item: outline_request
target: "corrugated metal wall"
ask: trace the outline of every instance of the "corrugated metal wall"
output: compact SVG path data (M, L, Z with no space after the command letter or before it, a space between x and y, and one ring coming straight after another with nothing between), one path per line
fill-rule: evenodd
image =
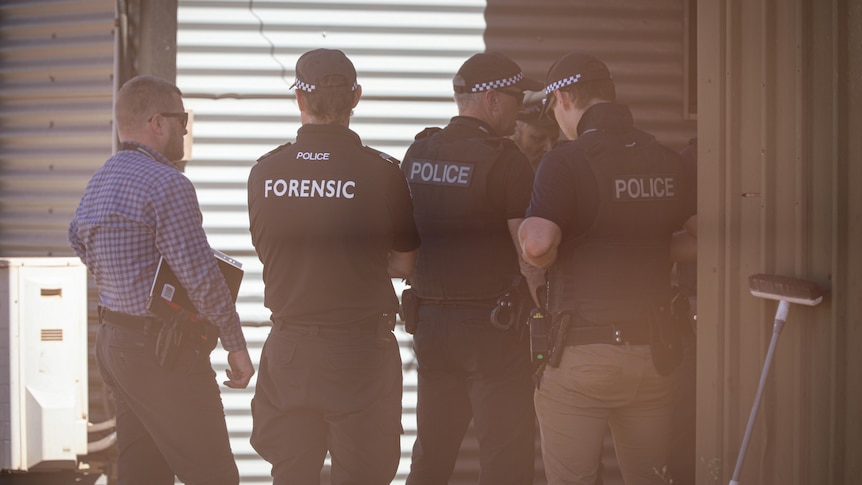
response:
M68 225L90 176L112 152L112 109L114 86L114 0L57 0L0 2L0 255L5 257L54 256L74 256L66 237ZM92 357L89 362L90 420L100 422L112 413ZM97 299L94 285L89 285L91 320ZM94 469L102 459L110 460L110 454L91 456ZM88 338L93 342L95 329L92 325Z
M637 126L654 134L658 140L676 149L682 149L695 134L696 125L687 110L687 71L686 54L687 44L687 20L689 0L610 0L599 2L583 0L488 0L485 40L488 49L503 52L517 60L526 72L543 81L550 65L564 54L577 51L590 53L602 59L608 66L615 80L618 100L631 106Z
M860 84L862 68L862 2L700 0L699 7L699 178L699 295L698 456L704 462L702 483L727 482L731 477L772 334L776 303L750 296L747 278L753 273L774 273L813 280L831 292L817 308L793 304L780 339L741 478L741 483L782 484L859 484L862 428L859 410L862 403L859 388L862 351L862 258L862 201L858 187L862 177L862 98Z
M39 2L7 1L0 3L0 253L4 256L67 256L72 254L66 239L66 229L86 183L95 168L93 161L106 159L111 153L114 44L113 40L114 8L112 0L48 1Z

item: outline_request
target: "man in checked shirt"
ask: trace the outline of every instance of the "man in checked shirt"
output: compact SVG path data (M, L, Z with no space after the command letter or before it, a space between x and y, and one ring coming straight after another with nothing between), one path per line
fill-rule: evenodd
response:
M146 304L160 255L164 257L200 314L219 329L223 348L228 351L228 380L223 383L230 388L246 388L254 371L231 295L207 241L195 189L175 164L182 158L187 117L178 87L156 77L140 76L128 81L117 94L115 114L121 148L91 178L69 229L69 243L94 276L99 290L101 321L95 351L100 374L112 392L116 406L118 449L118 477L120 485L173 485L176 476L185 484L236 485L240 479L230 447L219 388L207 353L183 352L172 369L159 366L154 347L162 322L148 312Z

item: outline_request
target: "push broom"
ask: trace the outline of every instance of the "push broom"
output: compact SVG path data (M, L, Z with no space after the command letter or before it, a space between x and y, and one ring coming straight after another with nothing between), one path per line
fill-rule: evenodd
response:
M814 306L822 301L824 291L815 283L790 277L766 274L756 274L749 277L749 288L752 295L757 297L779 301L775 316L771 341L764 364L754 402L752 407L732 478L728 485L738 485L745 455L758 411L779 336L786 321L791 303Z

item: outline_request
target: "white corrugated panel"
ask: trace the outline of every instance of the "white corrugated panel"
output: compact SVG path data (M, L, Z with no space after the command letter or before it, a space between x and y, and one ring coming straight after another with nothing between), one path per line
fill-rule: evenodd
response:
M484 50L484 0L359 0L290 2L284 1L224 1L180 0L178 18L177 85L183 90L186 107L194 111L194 149L186 172L197 187L210 244L242 261L246 273L237 302L254 362L258 362L261 347L269 331L268 322L269 313L263 305L262 267L254 252L248 232L246 185L248 172L259 156L283 143L293 140L300 125L299 112L290 89L296 60L303 52L319 47L343 49L355 64L364 93L349 126L368 144L401 159L416 133L428 126L442 126L457 112L452 96L451 80L461 63L472 54ZM245 391L224 390L223 395L233 447L244 484L271 483L270 466L255 453L248 442L251 428L250 402L254 385ZM415 431L415 370L409 336L399 332L405 366L404 378L402 458L395 483L402 483L407 474ZM224 351L213 354L221 375L226 364Z

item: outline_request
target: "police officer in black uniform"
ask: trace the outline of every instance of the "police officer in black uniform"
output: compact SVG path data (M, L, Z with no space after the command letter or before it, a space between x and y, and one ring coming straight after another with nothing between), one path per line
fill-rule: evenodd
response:
M542 453L548 482L589 485L594 482L607 424L611 426L620 467L626 483L666 483L659 474L667 467L673 405L673 378L671 374L681 357L681 345L670 316L671 237L696 210L695 179L692 167L682 161L678 153L659 144L652 135L635 128L629 107L615 102L615 86L606 65L591 55L575 53L563 57L550 68L546 80L547 103L568 140L546 154L538 169L529 211L518 233L526 260L538 267L549 268L549 308L557 325L558 344L548 362L559 361L545 368L534 399L542 437Z
M528 309L533 305L520 275L516 231L529 201L533 175L527 160L511 140L502 137L512 134L524 90L538 90L542 84L525 77L518 65L502 54L481 53L468 58L452 81L459 112L444 129L425 129L407 151L403 167L413 194L416 220L422 241L411 290L419 297L418 322L414 331L414 347L418 362L417 436L407 483L413 485L446 484L451 475L463 437L472 417L478 439L481 469L480 484L531 484L534 471L534 421L530 362L525 340L520 331L525 322L511 306L497 307L500 298Z
M348 128L350 115L362 95L353 64L340 50L317 49L301 55L296 66L296 96L303 124L294 143L281 146L261 158L252 169L247 183L251 238L263 266L266 305L272 312L273 327L264 346L252 409L253 423L251 443L261 456L272 464L274 484L318 483L327 450L332 456L331 484L388 484L394 478L400 457L402 377L399 347L392 332L398 303L390 278L412 276L419 243L408 186L396 160L363 145L358 135Z

